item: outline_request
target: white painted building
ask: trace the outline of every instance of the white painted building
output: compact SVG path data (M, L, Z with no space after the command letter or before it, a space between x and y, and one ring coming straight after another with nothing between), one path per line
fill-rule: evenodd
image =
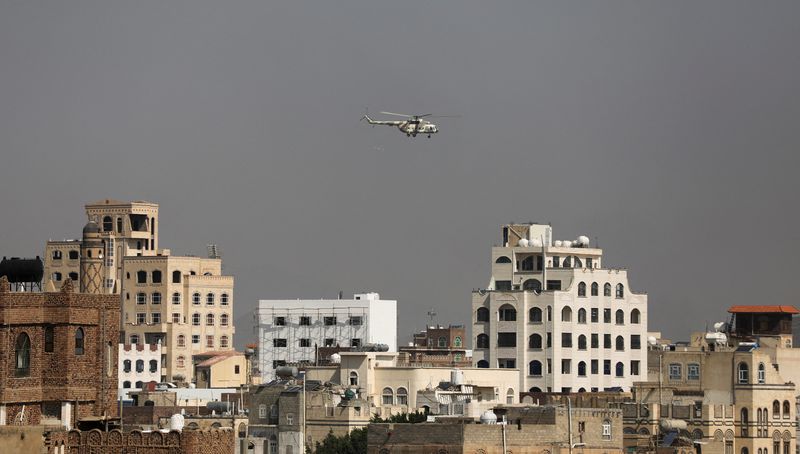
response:
M513 224L504 226L502 244L492 248L490 282L487 288L474 290L472 295L473 345L473 359L478 367L518 368L520 372L520 390L534 392L566 392L597 391L617 387L629 390L633 382L647 380L647 295L634 293L630 287L626 270L602 268L602 249L590 247L588 237L581 237L574 241L553 241L551 226L534 224Z
M160 343L145 344L140 342L133 344L119 344L118 365L118 386L121 390L136 389L141 389L143 385L152 381L161 382L161 363L162 347Z
M274 369L280 365L305 362L312 364L315 359L315 347L361 347L368 344L385 344L389 351L397 351L397 302L393 300L382 300L378 293L354 294L354 299L306 300L260 300L257 312L258 334L259 369L265 382L274 378Z

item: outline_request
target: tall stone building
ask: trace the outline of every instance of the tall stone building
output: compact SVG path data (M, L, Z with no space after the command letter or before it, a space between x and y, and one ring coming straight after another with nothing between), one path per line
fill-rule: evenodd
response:
M4 334L0 337L0 351L5 353L0 365L0 425L14 425L59 424L71 429L80 419L96 416L117 417L117 347L119 319L119 300L118 296L74 293L71 280L65 281L59 292L10 292L8 279L3 276L0 280L0 325Z
M591 247L588 237L580 237L574 241L553 240L551 226L535 224L513 224L503 226L502 244L491 249L491 280L486 288L474 290L472 294L473 359L478 367L518 368L520 389L535 392L599 391L618 388L629 390L633 382L645 379L647 372L647 295L632 292L625 269L603 268L603 250Z
M80 240L47 241L45 256L44 285L60 286L64 280L72 280L83 293L119 294L121 299L121 342L132 344L161 344L161 381L169 381L180 375L187 380L194 376L192 354L216 350L225 351L233 349L233 277L222 275L222 260L218 257L173 256L169 249L159 249L158 226L159 205L144 201L125 202L107 199L85 205L88 220Z

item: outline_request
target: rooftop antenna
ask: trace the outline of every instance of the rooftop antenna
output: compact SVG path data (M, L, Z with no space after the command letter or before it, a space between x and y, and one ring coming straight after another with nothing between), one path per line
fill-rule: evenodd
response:
M437 316L437 313L431 308L427 313L431 321L431 325L435 316Z
M219 253L219 249L217 244L208 244L207 246L208 258L213 259L219 259L221 258L221 254Z

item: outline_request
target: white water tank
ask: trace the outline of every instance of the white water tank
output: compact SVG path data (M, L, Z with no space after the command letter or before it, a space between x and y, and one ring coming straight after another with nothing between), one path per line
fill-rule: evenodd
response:
M561 247L563 243L562 240L555 240L553 244L554 244L555 247Z
M529 245L529 240L525 238L521 238L518 243L519 246L522 247L528 247Z
M497 417L491 410L487 410L487 411L480 415L480 423L483 424L497 424Z
M720 332L708 332L705 336L706 341L710 344L723 345L727 343L727 334Z
M581 245L585 247L588 247L590 243L590 241L588 237L584 235L580 235L582 236L579 236L577 242Z
M455 369L451 371L450 376L451 377L450 382L455 385L462 385L464 382L464 372L460 370L456 369Z
M182 430L184 426L184 416L181 414L175 414L170 417L170 430L182 431Z
M529 245L532 247L538 247L538 248L542 247L542 240L540 239L531 239L533 240L529 240Z
M339 353L335 353L330 356L330 362L334 364L338 364L341 363L341 355L337 354Z

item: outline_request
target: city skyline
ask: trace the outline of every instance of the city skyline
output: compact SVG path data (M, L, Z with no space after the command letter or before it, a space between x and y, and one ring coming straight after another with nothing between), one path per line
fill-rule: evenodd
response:
M709 323L725 320L728 306L751 303L756 293L760 304L793 304L792 270L798 251L794 194L798 191L796 119L800 103L796 82L800 62L792 58L800 33L794 22L800 6L789 1L765 8L745 2L705 3L573 5L542 3L505 8L481 4L420 4L421 11L401 5L216 5L208 1L152 5L94 2L50 5L48 14L37 5L19 2L0 5L0 197L6 210L0 256L42 256L47 239L77 238L85 222L82 205L98 199L147 200L161 205L161 241L176 254L204 255L209 242L221 246L225 274L236 276L236 347L253 341L252 314L259 299L328 298L371 290L398 302L398 340L406 340L425 325L432 305L440 323L470 323L470 291L488 284L491 271L486 259L503 223L551 222L562 240L586 235L603 250L607 266L628 268L632 290L649 294L650 329L681 340ZM357 122L364 109L463 115L438 121L439 134L414 139ZM780 244L779 254L765 245Z

